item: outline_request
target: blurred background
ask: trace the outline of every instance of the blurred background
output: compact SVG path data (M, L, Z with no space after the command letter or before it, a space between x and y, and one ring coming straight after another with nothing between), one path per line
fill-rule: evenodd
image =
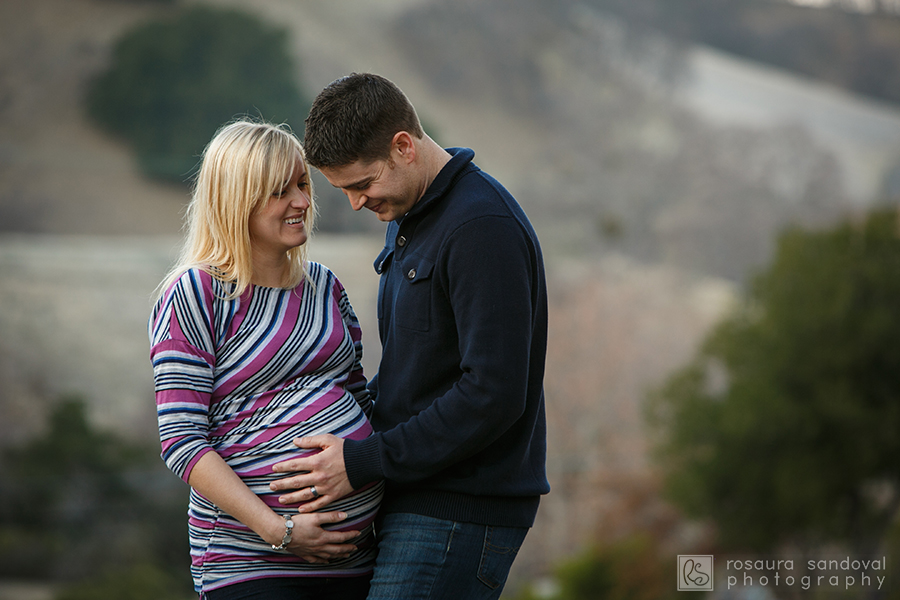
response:
M649 599L676 596L677 554L716 555L715 598L900 598L900 584L865 585L863 576L890 575L900 501L900 297L900 2L896 0L173 0L1 0L0 5L0 600L57 600L191 598L185 518L187 487L163 467L159 453L146 324L155 288L176 254L190 177L200 152L219 124L243 113L289 123L301 136L309 101L329 82L353 71L375 71L395 81L416 105L428 133L444 146L471 146L479 165L506 185L532 218L546 254L551 309L546 390L549 431L548 471L552 489L515 564L504 597L525 600ZM316 177L321 221L310 252L342 279L364 327L365 367L374 374L380 353L375 324L376 276L371 265L382 243L383 226L369 215L352 213L344 196ZM797 580L811 558L886 559L855 571L855 585L809 586L770 583L781 567L763 564L751 585L728 586L727 558L792 558Z

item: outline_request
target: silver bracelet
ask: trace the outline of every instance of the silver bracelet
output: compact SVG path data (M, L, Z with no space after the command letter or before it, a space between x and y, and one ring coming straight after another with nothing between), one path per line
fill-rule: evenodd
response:
M277 546L271 545L272 549L278 551L285 550L287 546L292 540L292 535L294 524L292 520L290 515L284 515L285 523L285 532L282 539L281 544Z

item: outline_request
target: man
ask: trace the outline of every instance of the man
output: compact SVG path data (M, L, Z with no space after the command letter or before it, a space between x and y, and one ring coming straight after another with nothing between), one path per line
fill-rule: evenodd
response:
M380 278L378 317L383 351L379 372L369 383L375 406L372 421L377 434L361 442L320 435L296 441L301 448L322 448L321 453L276 465L276 471L309 471L280 480L273 488L288 491L282 501L308 501L302 512L313 511L374 480L388 481L378 524L379 553L369 599L499 598L515 555L535 517L541 495L550 492L545 472L546 438L542 382L547 338L547 308L544 270L539 242L524 212L504 187L472 163L474 152L465 148L443 149L424 133L409 99L391 82L374 74L353 74L329 84L316 98L306 121L305 145L308 161L346 194L354 210L369 209L387 224L385 247L374 263Z

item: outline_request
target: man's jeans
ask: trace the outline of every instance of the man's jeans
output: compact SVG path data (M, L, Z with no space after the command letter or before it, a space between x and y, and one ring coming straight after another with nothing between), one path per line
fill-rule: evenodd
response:
M386 514L379 520L378 539L379 551L368 600L486 600L499 598L514 559L529 528L500 527L448 521L412 514Z

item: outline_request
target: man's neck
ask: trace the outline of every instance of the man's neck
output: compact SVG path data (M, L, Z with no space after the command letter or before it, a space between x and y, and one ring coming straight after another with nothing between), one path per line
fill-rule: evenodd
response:
M423 156L423 165L426 182L424 189L428 188L446 164L451 160L452 156L426 134L422 139L420 148L420 152Z

